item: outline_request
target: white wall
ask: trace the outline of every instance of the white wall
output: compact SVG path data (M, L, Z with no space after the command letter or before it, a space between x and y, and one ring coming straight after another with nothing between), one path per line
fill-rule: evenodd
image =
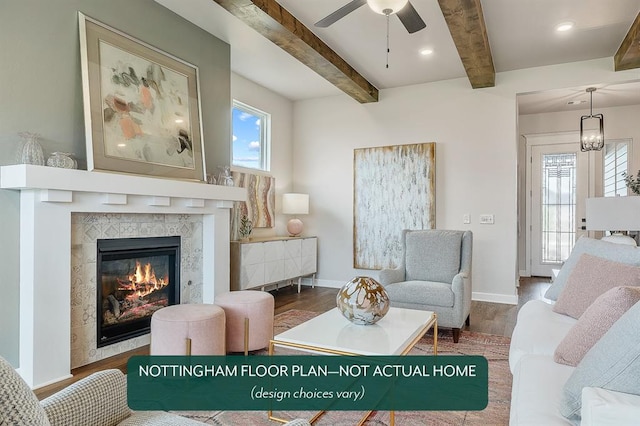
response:
M637 142L633 153L633 159L631 163L633 174L640 165L640 105L605 108L595 108L593 113L600 113L604 114L605 140L630 138ZM524 135L529 134L574 131L579 131L580 117L589 114L589 109L577 111L520 115L519 120L519 134Z
M319 236L319 277L321 285L340 285L357 274L377 275L377 271L358 271L353 269L352 242L353 150L356 148L436 141L436 226L442 229L471 229L474 235L473 274L474 299L516 303L517 261L517 93L607 82L624 81L640 78L640 70L634 70L616 73L612 71L612 59L606 59L501 73L496 76L496 88L472 90L466 78L380 91L380 102L362 105L343 95L296 102L294 108L294 178L296 190L308 191L312 205L311 214L305 221L309 233ZM495 214L495 225L478 225L479 214ZM471 213L472 224L462 225L462 215Z
M276 190L276 226L272 228L253 228L252 237L263 237L286 234L286 222L288 218L280 214L281 197L283 193L293 190L292 178L293 172L293 141L292 137L293 103L289 100L237 74L231 73L231 94L233 99L241 102L271 114L271 165L269 173L263 173L255 170L236 167L231 169L243 172L268 175L275 178Z

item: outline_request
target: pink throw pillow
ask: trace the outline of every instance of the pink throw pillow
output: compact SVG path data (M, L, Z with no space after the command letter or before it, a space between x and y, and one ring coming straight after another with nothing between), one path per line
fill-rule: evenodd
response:
M577 366L585 355L600 339L618 319L634 305L640 301L640 287L615 287L598 297L587 309L577 322L570 330L555 350L554 357L555 362L572 366Z
M640 268L608 260L587 254L582 254L567 281L566 285L560 294L556 303L553 307L553 311L578 319L593 302L599 296L612 288L619 286L640 286Z

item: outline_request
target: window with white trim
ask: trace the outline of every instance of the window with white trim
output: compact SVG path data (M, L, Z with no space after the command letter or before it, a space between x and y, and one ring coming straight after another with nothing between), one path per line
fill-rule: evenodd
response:
M255 169L265 171L269 171L270 165L270 114L245 104L234 100L232 112L232 165L234 166Z
M628 194L627 189L622 173L628 172L629 162L629 155L630 145L629 140L613 140L606 142L604 149L603 160L603 194L605 197L620 196L625 196Z

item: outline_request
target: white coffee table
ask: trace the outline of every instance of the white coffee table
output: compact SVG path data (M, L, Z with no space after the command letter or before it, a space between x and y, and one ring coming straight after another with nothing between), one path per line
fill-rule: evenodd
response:
M273 355L275 347L285 347L292 348L305 352L336 355L376 355L380 356L395 355L406 355L424 335L429 329L433 328L433 353L437 356L437 317L434 312L391 307L383 319L372 325L357 325L350 322L335 308L297 326L277 335L270 341L269 350L269 355ZM286 420L273 417L269 410L269 419L285 423ZM372 412L368 412L362 419L359 425L363 424ZM323 412L320 412L310 420L312 424ZM390 425L394 425L394 413L391 412Z

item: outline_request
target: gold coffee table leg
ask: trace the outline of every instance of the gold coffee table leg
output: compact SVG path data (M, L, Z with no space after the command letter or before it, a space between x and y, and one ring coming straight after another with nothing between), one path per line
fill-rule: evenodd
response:
M437 345L438 335L437 316L433 326L433 351L434 355L437 355Z
M370 410L363 416L357 425L358 426L363 426L365 423L369 418L373 412L375 410ZM390 411L390 421L389 426L394 426L395 424L395 411Z
M268 413L267 411L269 420L274 421L281 423L286 423L290 421L285 419L280 418L273 416L273 411L269 409ZM326 411L319 411L310 419L307 421L311 424L312 424L319 419L318 418L322 416L325 412ZM366 420L366 418L362 420Z

